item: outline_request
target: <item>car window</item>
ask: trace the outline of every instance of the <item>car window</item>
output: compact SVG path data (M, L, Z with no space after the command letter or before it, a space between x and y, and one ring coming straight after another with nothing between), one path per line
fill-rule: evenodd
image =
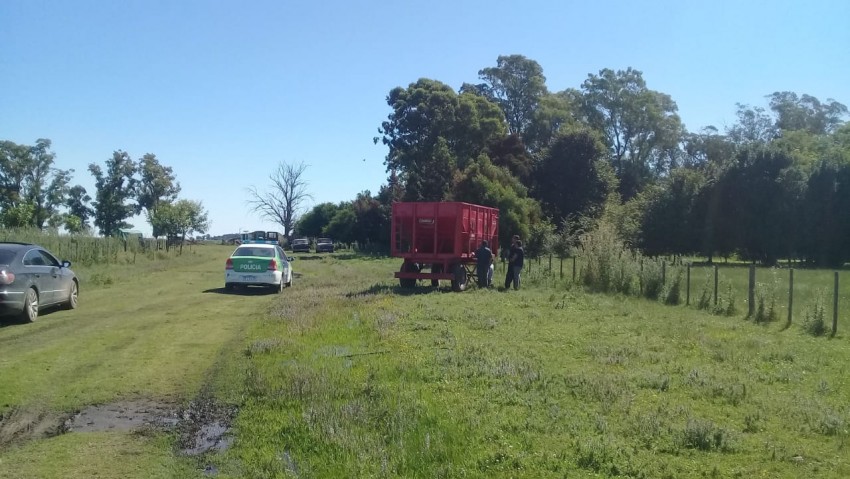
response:
M60 265L59 261L56 258L46 251L41 250L37 252L39 253L43 260L43 264L51 266L59 267Z
M0 249L0 264L9 264L12 262L16 255L15 251L4 249Z
M29 266L42 266L46 264L43 258L38 250L29 250L25 255L23 259L23 264Z

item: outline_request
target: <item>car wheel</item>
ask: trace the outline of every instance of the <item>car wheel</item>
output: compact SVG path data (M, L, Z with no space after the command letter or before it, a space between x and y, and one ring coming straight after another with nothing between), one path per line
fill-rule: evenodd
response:
M77 281L73 279L71 286L69 296L67 300L64 305L65 309L72 310L77 308L78 302L78 295L79 291Z
M232 291L235 289L233 284L231 283L226 283L225 286L225 290L228 291Z
M282 293L285 287L284 278L282 277L280 282L276 287L275 289L277 293Z
M292 285L292 276L290 273L289 281L285 283L286 288L287 287L291 287Z
M22 319L28 322L35 322L38 317L39 307L38 292L33 288L29 288L25 296L25 301L24 308L22 312Z

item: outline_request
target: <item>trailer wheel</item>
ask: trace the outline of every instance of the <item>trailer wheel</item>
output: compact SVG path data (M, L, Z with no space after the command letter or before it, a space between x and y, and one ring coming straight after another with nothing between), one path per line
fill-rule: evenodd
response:
M467 285L468 279L467 272L462 264L458 264L453 267L453 272L454 278L451 283L453 291L457 292L461 292L465 290Z
M400 271L407 273L419 273L420 269L417 264L410 262L403 263ZM415 287L416 283L416 279L408 278L400 278L400 286L407 289Z

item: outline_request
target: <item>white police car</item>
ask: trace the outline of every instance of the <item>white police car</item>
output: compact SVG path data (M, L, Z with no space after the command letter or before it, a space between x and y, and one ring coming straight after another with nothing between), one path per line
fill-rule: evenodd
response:
M291 258L287 257L283 250L276 241L268 240L248 240L238 247L226 261L225 272L225 290L232 290L237 287L258 286L272 288L279 292L292 285L292 277Z

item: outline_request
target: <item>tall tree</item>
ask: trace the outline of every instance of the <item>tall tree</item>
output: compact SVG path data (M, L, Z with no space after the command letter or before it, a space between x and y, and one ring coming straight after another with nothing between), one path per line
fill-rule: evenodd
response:
M207 213L200 201L182 199L175 202L161 202L153 214L152 221L153 227L172 238L180 238L180 251L188 235L195 233L204 234L209 228L210 224Z
M158 205L164 202L173 202L177 197L180 191L180 185L175 179L172 168L162 165L154 154L148 153L141 158L138 163L139 180L137 186L137 214L144 209L149 222L153 229L152 233L155 238L163 233L154 228L150 219L155 215Z
M394 172L404 187L404 199L410 201L441 201L449 194L454 173L470 164L494 140L504 136L505 129L503 115L498 106L479 95L472 93L457 94L448 86L435 80L421 79L405 88L397 87L391 91L386 100L392 111L379 130L383 136L374 140L381 140L389 149L385 162L388 172Z
M136 197L136 165L127 152L119 150L114 152L112 157L106 161L106 172L98 165L93 163L89 165L89 170L94 177L97 191L94 204L95 216L94 222L103 236L115 236L120 228L132 227L125 220L134 214L135 206L127 202Z
M588 216L596 216L612 190L617 188L611 167L605 161L606 148L595 132L585 127L567 131L561 134L544 153L534 172L535 178L534 197L541 201L544 213L556 224L561 224L570 215Z
M65 219L66 227L70 233L79 233L85 230L88 226L88 220L95 214L89 204L92 199L87 193L86 189L78 184L69 189L65 205L68 211Z
M846 106L832 99L827 99L826 103L822 103L815 97L805 94L799 96L795 93L787 91L773 93L767 96L770 100L770 107L776 116L776 127L780 130L786 131L803 130L813 134L826 134L832 132L843 123L843 118L849 112Z
M485 68L479 71L479 76L485 83L486 87L480 90L487 94L501 107L507 121L509 133L524 136L532 121L532 117L542 97L547 94L546 81L542 68L539 63L524 56L516 55L498 56L496 67Z
M569 89L561 92L543 95L532 115L531 121L523 136L524 141L532 152L538 152L549 146L562 128L578 124L577 112L582 102L579 90Z
M669 95L648 89L640 71L629 68L624 71L603 70L597 75L589 75L582 85L583 97L583 113L590 124L604 132L610 151L612 163L620 180L620 189L625 199L631 198L650 180L668 171L671 151L677 147L683 134L683 128L677 112L677 105Z
M313 208L302 215L295 226L295 230L300 237L318 237L322 235L324 230L341 206L335 204L330 202L326 202L314 206Z
M308 166L302 162L295 164L281 162L276 170L269 177L271 183L267 191L262 193L254 186L249 187L248 192L250 197L248 203L253 211L283 227L285 236L290 240L303 203L312 197L307 190L308 184L304 174Z
M727 134L732 141L738 145L745 145L753 143L766 144L770 142L778 137L778 131L771 116L762 108L738 103L736 113L738 120L733 126L727 129Z
M541 219L540 203L528 197L527 188L506 168L494 165L486 155L482 155L477 161L473 162L465 169L456 173L450 199L456 201L463 201L498 208L500 212L499 222L500 244L509 245L511 235L517 234L527 239L532 225Z
M47 139L38 139L34 146L18 145L9 141L0 142L0 185L2 189L0 196L0 209L10 209L9 217L11 222L41 229L50 220L59 213L58 209L63 203L68 190L68 184L73 170L62 170L54 167L55 154L51 150L51 142Z

